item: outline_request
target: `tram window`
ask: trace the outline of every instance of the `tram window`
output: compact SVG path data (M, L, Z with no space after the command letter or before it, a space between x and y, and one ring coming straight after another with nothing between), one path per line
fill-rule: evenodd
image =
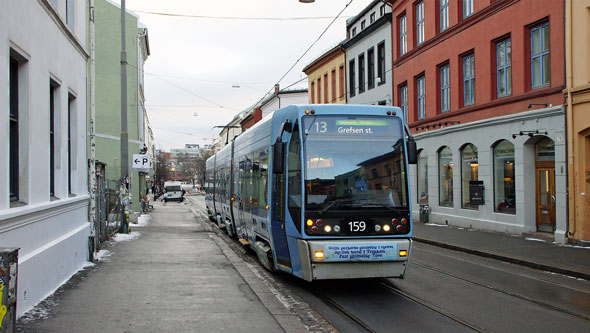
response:
M253 155L248 155L246 159L245 166L245 174L243 186L243 195L245 200L245 204L249 207L251 203L251 199L252 175L252 165L253 165L251 157Z
M252 205L256 207L258 207L259 199L259 168L260 170L259 161L259 152L255 152L254 154L252 172Z
M259 175L260 179L259 184L259 205L260 209L266 209L267 201L267 188L268 166L268 149L264 149L260 154L260 166Z
M244 199L245 183L244 181L245 177L245 162L243 161L239 163L238 173L237 174L238 180L237 180L239 189L235 191L238 193L238 200L242 201L242 203Z
M296 124L289 144L288 155L288 208L291 215L297 226L301 218L301 164L299 130Z

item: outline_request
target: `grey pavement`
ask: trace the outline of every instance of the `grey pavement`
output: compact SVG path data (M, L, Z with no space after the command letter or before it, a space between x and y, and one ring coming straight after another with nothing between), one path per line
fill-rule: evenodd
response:
M187 204L155 202L150 222L142 227L132 227L132 235L140 234L136 239L111 243L104 248L110 253L94 266L79 272L54 294L18 320L17 330L21 332L241 332L293 332L306 331L305 326L276 300L271 293L259 284L255 284L256 292L250 285L255 279L232 250L212 232L208 222L196 217Z
M414 222L414 240L420 242L494 259L500 260L537 269L584 279L590 280L590 248L585 248L558 244L540 239L532 235L531 237L507 235L507 234L482 231L477 230Z

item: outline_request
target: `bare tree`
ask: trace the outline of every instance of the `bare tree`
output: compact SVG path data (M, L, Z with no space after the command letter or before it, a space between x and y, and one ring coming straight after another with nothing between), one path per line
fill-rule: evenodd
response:
M198 156L190 154L184 153L179 155L177 159L178 163L178 167L181 177L186 181L190 181L192 185L195 185L195 181L198 175L198 167L197 169L198 161Z
M205 179L206 163L207 159L211 157L213 155L212 154L211 150L207 149L202 149L198 157L197 156L196 171L196 179L200 180L201 185L205 185Z

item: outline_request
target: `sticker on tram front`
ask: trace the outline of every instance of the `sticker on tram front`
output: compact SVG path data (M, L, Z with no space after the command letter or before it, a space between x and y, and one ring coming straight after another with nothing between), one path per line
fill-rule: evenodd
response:
M397 244L395 243L384 244L378 243L337 243L333 244L324 244L324 262L367 261L392 261L398 259L397 252Z

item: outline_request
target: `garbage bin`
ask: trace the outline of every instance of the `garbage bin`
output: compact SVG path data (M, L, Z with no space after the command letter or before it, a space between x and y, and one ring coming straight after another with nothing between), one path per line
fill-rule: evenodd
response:
M0 332L3 333L16 332L16 314L17 292L18 259L18 248L4 248L0 247Z
M424 223L428 223L429 221L429 213L430 209L428 205L426 204L422 204L421 203L419 212L420 218L420 222Z

